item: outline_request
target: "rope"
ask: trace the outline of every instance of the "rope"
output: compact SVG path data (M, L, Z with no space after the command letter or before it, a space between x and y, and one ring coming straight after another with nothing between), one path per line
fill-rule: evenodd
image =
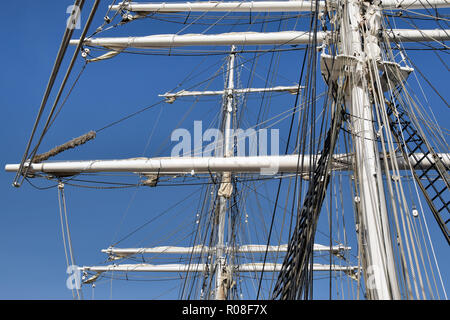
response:
M68 220L66 202L64 191L64 185L61 181L58 185L58 198L60 218L61 227L64 247L65 254L67 267L71 266L76 267L73 251L72 241L70 231ZM76 296L78 300L82 299L82 293L78 285L81 285L81 281L80 283L76 283L77 287L75 288ZM72 288L73 297L75 298L74 288ZM68 247L69 254L68 256L67 249L67 245ZM70 266L69 263L69 258L70 256Z
M82 42L80 41L77 46L74 52L71 60L54 102L45 124L41 135L30 157L30 163L32 162L41 143L44 136L47 132L49 127L52 122L52 118L55 111L58 103L63 91L69 77L78 55L78 53L81 48ZM81 39L85 39L84 38L94 17L99 4L101 0L96 0L93 5L87 21L83 30L81 37ZM28 174L29 166L28 166L25 171L24 175ZM17 173L21 173L20 169ZM69 91L71 92L74 87Z
M41 103L34 125L23 156L20 164L19 169L16 174L13 184L15 187L19 187L21 185L18 181L20 176L23 172L24 164L29 152L34 135L36 131L47 102L49 96L52 89L61 65L63 59L74 30L75 29L68 25L63 36L51 74L43 97ZM82 8L84 4L84 0L76 0L74 6L75 7ZM26 173L23 175L26 176Z

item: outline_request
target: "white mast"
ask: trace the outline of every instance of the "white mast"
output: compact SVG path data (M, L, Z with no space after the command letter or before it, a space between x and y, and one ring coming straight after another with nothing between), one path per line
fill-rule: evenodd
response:
M357 57L357 63L351 71L349 87L347 94L347 104L350 108L356 161L356 174L361 199L360 209L363 237L367 242L365 250L366 268L370 274L365 274L368 293L372 299L400 299L400 293L395 272L394 257L390 235L387 211L384 195L381 167L377 149L377 141L373 126L373 107L370 101L365 68L368 59L379 59L379 50L376 39L371 39L366 35L361 35L361 27L363 19L361 15L362 5L358 0L348 0L343 11L342 49L343 54ZM370 34L377 34L381 26L376 4L370 6L373 12ZM362 38L364 38L366 54L363 50ZM368 285L370 280L374 280L374 284Z
M227 265L225 253L224 236L225 222L227 214L228 199L231 197L232 189L231 172L223 172L222 174L220 187L218 191L218 210L216 219L218 224L217 229L216 268L216 281L215 296L216 300L225 300L228 294L228 290L227 286L232 275L230 268L227 268ZM229 56L228 69L228 79L227 88L224 92L224 96L225 100L223 112L224 116L223 137L224 137L224 149L223 154L225 158L233 156L231 128L232 130L232 121L234 98L234 85L235 61L235 51L236 47L233 45Z

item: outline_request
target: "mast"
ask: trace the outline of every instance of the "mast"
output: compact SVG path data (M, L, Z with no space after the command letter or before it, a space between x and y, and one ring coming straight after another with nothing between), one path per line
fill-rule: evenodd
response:
M218 195L219 205L217 217L218 228L217 232L218 236L217 240L216 267L216 281L215 296L216 300L225 300L227 297L228 291L227 285L230 281L231 273L227 265L224 247L224 236L225 222L227 214L228 200L231 196L232 191L231 178L231 172L223 172L222 174L220 187L218 191ZM223 157L233 157L231 130L232 128L232 120L234 97L234 82L235 60L235 51L236 47L232 44L228 64L228 79L227 88L224 92L224 107L223 111L224 117L223 135L224 139L224 150Z
M363 236L367 242L365 258L366 268L370 272L366 275L366 283L370 282L369 277L375 281L367 287L371 299L400 299L400 293L395 272L394 257L390 235L387 209L385 201L381 167L378 155L376 135L373 126L373 107L370 100L367 82L367 73L366 69L371 59L376 60L380 59L378 43L376 36L381 26L378 4L368 4L368 11L372 12L370 30L366 33L361 33L363 3L357 0L348 0L343 11L343 17L342 48L343 54L357 57L357 62L351 73L349 86L346 99L352 116L351 121L354 129L353 138L355 151L356 173L361 200L360 210Z

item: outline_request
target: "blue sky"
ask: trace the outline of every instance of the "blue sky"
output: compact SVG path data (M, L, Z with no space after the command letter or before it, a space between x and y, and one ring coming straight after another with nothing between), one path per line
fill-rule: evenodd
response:
M2 164L20 162L61 40L68 15L65 11L72 1L25 1L8 3L8 12L0 21L0 31L3 41L0 53L1 68L0 79L0 102L3 112L0 129L1 138ZM159 101L157 94L171 90L199 64L198 77L182 84L188 87L209 77L221 68L217 58L185 57L145 56L129 54L119 56L113 60L88 65L62 112L41 145L40 151L48 150L54 146L92 130L98 129L136 110ZM13 174L0 170L0 226L0 251L2 255L0 269L0 299L72 299L72 292L65 287L67 275L58 212L57 189L37 190L25 182L20 189L12 188ZM195 191L197 187L163 188L161 193L145 189L92 190L67 186L66 191L76 261L80 265L93 265L104 261L105 257L100 251L123 237L172 203ZM171 147L165 140L183 115L187 114L182 126L191 129L194 120L203 119L212 124L217 111L217 100L201 102L188 114L192 100L187 104L162 105L102 132L94 141L76 151L68 151L61 159L106 159L168 155ZM178 281L173 280L163 285L156 281L103 281L95 288L95 298L136 299L159 297L165 299L176 298ZM432 52L414 52L410 56L448 101L448 72ZM131 34L142 35L175 32L181 28L177 25L138 22L123 31L118 29L104 34ZM154 226L158 232L169 233L168 221L176 227L195 222L195 215L183 215L181 211L193 213L198 200L184 205L179 211L169 213L166 221ZM450 282L447 270L449 263L449 251L431 217L428 221L435 244L446 288ZM429 95L428 102L442 127L448 128L450 123L448 109L436 95ZM157 243L159 235L153 229L147 228L126 245ZM298 79L298 68L285 67L279 71L290 85ZM103 1L90 30L101 24L108 3ZM286 55L297 67L301 52ZM219 88L223 80L222 75L212 82L211 87ZM82 20L84 25L91 0L83 11ZM71 75L76 75L82 64L80 59ZM84 293L86 298L91 298L91 289L87 288ZM36 185L49 186L53 183L38 181ZM73 51L71 47L61 73ZM307 23L303 22L297 28L306 28ZM75 37L80 35L81 30L75 30ZM414 88L419 95L419 88L413 84ZM443 55L448 66L450 60Z

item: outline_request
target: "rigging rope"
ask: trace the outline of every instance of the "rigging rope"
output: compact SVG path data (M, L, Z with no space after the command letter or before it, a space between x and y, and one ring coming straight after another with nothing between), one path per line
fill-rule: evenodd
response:
M343 117L342 109L339 106L335 113L332 126L328 132L323 149L313 176L308 188L308 191L302 208L298 214L298 218L294 232L288 246L288 251L283 262L282 269L279 274L277 283L275 286L273 296L283 299L295 299L300 298L303 294L306 299L308 292L307 286L311 285L309 278L311 277L312 271L312 264L311 253L314 240L314 236L318 218L329 181L332 156L340 129Z
M58 185L58 198L59 208L60 220L62 235L67 267L69 271L69 267L77 268L74 257L73 250L72 242L68 220L67 210L66 203L66 199L64 191L64 185L61 181ZM78 300L82 299L82 292L80 287L81 283L81 280L79 284L78 282L80 279L75 276L75 288L71 287L74 299L75 297L74 288L76 293L76 297ZM67 248L68 247L69 254L68 255ZM75 273L77 271L72 269ZM70 257L70 263L68 262Z
M67 25L63 36L51 74L43 97L41 103L34 125L23 156L18 170L14 179L13 186L18 187L20 186L19 179L21 175L26 176L29 167L25 168L26 172L23 174L24 165L27 158L30 147L42 115L46 104L60 68L63 59L68 46L69 42L74 30L73 26ZM84 4L84 0L76 0L74 4L73 8L78 8L81 10Z
M63 144L56 147L45 153L41 154L35 155L33 163L39 163L48 159L51 157L56 156L56 155L69 149L75 148L95 138L96 134L96 132L95 131L91 131L79 137L73 139Z
M37 143L30 156L30 163L33 162L35 156L44 136L47 132L54 119L53 116L55 110L66 84L68 80L73 67L78 56L79 51L81 48L82 43L80 42L77 46L73 54L72 58L70 62L63 80L61 84L52 107L49 114L40 137ZM96 0L92 6L92 8L82 33L81 38L84 38L87 32L94 17L99 4L101 0ZM69 92L69 96L74 86L77 82L84 68L83 68L74 84ZM27 175L29 167L26 167L24 175ZM63 104L64 106L65 100Z

